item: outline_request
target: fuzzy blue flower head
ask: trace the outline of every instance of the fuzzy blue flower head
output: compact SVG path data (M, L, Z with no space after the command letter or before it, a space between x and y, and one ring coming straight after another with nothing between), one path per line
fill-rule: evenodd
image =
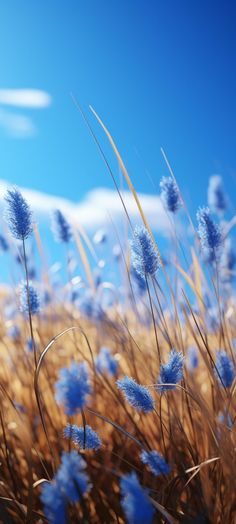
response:
M86 405L88 396L91 392L91 387L89 381L88 369L85 363L76 364L74 361L69 368L64 368L60 370L59 375L59 379L55 385L56 397L57 402L63 405L66 413L69 415L75 414L79 411Z
M217 370L216 375L220 383L224 385L225 388L229 388L232 384L233 381L235 377L235 370L234 365L232 361L228 355L225 350L219 350L217 353L216 359L216 363L215 363Z
M95 360L96 369L101 373L107 373L112 376L116 375L118 368L118 363L116 359L113 356L109 348L105 347L102 347L98 355Z
M71 227L70 226L63 214L59 209L56 209L53 214L52 219L52 230L54 234L56 241L60 243L69 243L72 237Z
M100 448L102 444L101 440L99 436L89 425L85 425L85 429L83 426L79 427L76 425L67 424L66 428L64 430L64 437L70 439L76 445L77 445L83 449L91 449L96 450Z
M64 452L62 455L62 459L60 467L57 473L56 478L61 490L64 494L67 499L72 502L79 502L84 494L89 490L91 486L88 482L88 477L84 470L86 466L85 462L79 454L74 450L69 453Z
M12 325L7 331L7 333L8 337L9 337L16 341L20 339L21 333L20 328L16 325Z
M147 387L139 384L133 379L126 376L122 379L117 381L117 385L124 395L129 404L138 411L142 411L145 413L152 411L154 408L154 401Z
M218 254L219 249L222 243L222 236L221 231L219 225L214 222L211 216L209 208L204 207L199 209L197 213L198 227L198 231L201 247L203 252L210 261L215 260Z
M46 289L43 289L42 292L42 301L44 305L45 306L46 306L51 303L52 299L52 297L50 291Z
M163 392L164 391L172 389L175 389L176 385L181 381L183 377L183 373L184 357L182 353L176 351L174 348L170 353L168 362L161 365L159 381L158 382L163 385L157 385L157 389ZM173 385L167 385L171 383Z
M198 352L197 348L195 346L191 346L188 348L187 357L187 365L190 372L192 372L197 368L199 363Z
M233 277L233 273L236 263L236 254L233 248L231 239L227 238L224 243L223 249L222 251L220 263L221 275L221 279L224 281L229 282L231 281Z
M32 352L34 347L33 342L31 338L29 338L26 342L26 347L27 351Z
M154 450L149 452L145 451L142 451L140 455L141 461L149 467L153 474L157 476L163 474L168 475L170 472L170 466L168 465L163 457L156 451Z
M57 481L55 480L51 482L45 482L42 487L41 496L41 500L44 507L44 512L50 524L66 524L66 500L63 494L60 490L60 488Z
M106 314L99 301L97 297L89 290L84 293L84 294L80 299L78 303L79 311L80 309L81 314L91 320L93 320L97 322L101 322L106 318Z
M91 486L88 481L88 477L84 470L86 466L84 461L75 450L69 453L63 452L61 464L52 482L42 484L41 500L44 507L44 512L50 524L66 524L68 521L66 511L67 504L80 501L84 494L90 490Z
M151 524L153 520L154 513L154 509L148 497L148 491L143 489L139 482L137 475L133 472L129 473L131 474L127 474L122 477L120 483L122 499L121 504L127 520L128 524Z
M164 204L167 210L172 213L176 213L177 211L181 206L181 201L180 197L179 190L175 181L171 176L167 177L163 176L160 182L161 193L161 197Z
M33 229L32 222L32 213L29 206L27 202L22 195L20 191L16 187L8 190L5 196L5 199L8 205L5 214L5 219L11 232L13 237L19 240L23 240L27 238L31 234Z
M100 268L98 267L96 267L93 271L93 275L94 285L96 289L101 285L102 281L102 273Z
M226 210L227 206L227 199L223 186L222 177L218 175L214 175L209 178L208 192L208 204L211 210L217 213L221 214Z
M0 250L3 252L7 252L9 250L9 246L7 241L5 237L1 233L0 236Z
M205 317L207 328L210 332L213 332L218 330L219 328L219 311L217 307L211 307L207 309L206 308L206 313Z
M19 303L20 311L23 313L31 313L31 315L35 315L39 313L40 311L40 300L38 292L31 282L29 282L29 286L27 290L27 283L23 282L20 287Z
M28 266L28 275L29 279L33 280L36 279L36 268L32 266Z
M132 265L134 269L140 275L144 278L148 276L154 276L161 265L160 258L155 248L154 244L150 235L148 231L145 227L141 226L136 226L131 244L131 259Z

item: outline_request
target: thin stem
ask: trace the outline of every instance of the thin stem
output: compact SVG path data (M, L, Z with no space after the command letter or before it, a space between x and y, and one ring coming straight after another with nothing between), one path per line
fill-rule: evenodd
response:
M162 416L162 395L161 393L160 400L159 408L160 412L160 427L163 444L165 457L167 460L167 452L165 442L163 427Z
M22 242L23 244L23 256L25 272L26 277L27 295L27 301L28 309L29 321L31 338L33 346L34 358L35 364L35 368L37 367L37 363L36 348L33 331L32 319L30 303L29 283L29 279L28 272L27 263L25 246L25 242L24 237Z
M155 335L156 343L158 353L159 363L161 367L161 361L160 348L158 340L156 326L154 314L152 302L149 285L148 282L146 274L145 273L145 278L148 294L151 311L153 323L154 331Z
M81 409L81 412L83 424L84 433L83 440L83 449L85 449L86 445L86 419L85 414L83 409Z

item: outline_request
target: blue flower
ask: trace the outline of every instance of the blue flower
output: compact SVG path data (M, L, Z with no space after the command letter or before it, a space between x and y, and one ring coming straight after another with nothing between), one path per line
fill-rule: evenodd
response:
M148 231L145 227L141 226L136 226L134 233L134 237L131 243L131 255L132 265L139 275L144 278L148 276L154 276L157 271L161 265L160 258L155 248L154 244L150 235Z
M7 334L8 336L14 340L16 340L20 338L21 333L20 329L17 325L13 325L8 329Z
M29 352L32 352L34 347L32 339L30 339L32 338L28 339L26 343L26 347Z
M101 285L102 281L102 273L100 268L98 267L96 267L93 271L93 275L94 285L96 289Z
M200 240L201 247L204 253L210 261L215 260L217 254L222 242L222 238L221 231L219 225L214 222L211 216L209 208L204 207L198 209L197 215L197 219L199 224L198 227L198 232Z
M217 331L219 328L219 311L217 307L209 307L206 309L205 322L206 320L207 329L212 332L215 331Z
M224 244L220 262L221 262L221 277L223 281L228 282L233 279L232 278L233 274L232 273L234 269L236 262L236 254L233 248L232 243L230 238L227 238Z
M117 386L123 393L126 399L132 407L138 411L142 411L146 413L152 411L154 408L154 401L147 387L138 384L135 380L126 376L122 379L117 381Z
M23 240L27 238L32 232L32 213L28 204L23 197L21 193L17 188L13 188L8 190L5 197L8 207L5 214L5 218L13 237L19 240Z
M96 368L100 373L106 372L112 376L116 374L117 372L118 367L118 363L115 359L111 353L110 349L106 347L102 347L98 355L95 360Z
M4 252L8 251L9 247L8 243L5 237L1 234L0 235L0 250Z
M41 500L44 507L44 513L51 524L64 524L67 522L66 513L67 504L71 502L79 502L84 494L88 492L91 487L88 481L88 477L84 470L86 466L84 461L75 450L69 453L63 452L61 464L52 482L43 484L41 495Z
M44 512L50 524L66 524L66 499L61 491L57 481L55 480L51 482L45 482L42 487L41 496L40 497L44 507Z
M167 177L163 176L160 182L161 193L161 197L167 210L170 212L174 213L178 210L181 205L181 201L180 197L179 190L175 181L171 176Z
M39 313L40 309L40 301L38 293L34 286L30 283L29 282L29 287L27 291L27 285L24 281L20 287L20 311L24 313L29 313L29 309L32 315Z
M151 524L154 514L154 509L148 497L148 491L143 489L140 484L136 473L132 472L123 476L120 482L121 491L122 497L122 502L121 502L128 524Z
M72 237L71 228L65 217L59 209L58 209L54 211L52 219L52 230L54 234L56 241L60 243L69 243Z
M79 446L84 449L92 449L96 450L100 448L102 444L101 440L98 434L88 425L85 426L85 432L83 426L79 427L76 425L67 424L66 428L64 430L64 437L71 439L73 443Z
M69 453L64 452L62 455L62 459L61 464L56 476L57 481L62 491L67 499L72 502L79 502L84 494L90 489L90 485L88 482L88 477L84 470L86 466L85 462L79 454L74 450Z
M100 321L104 320L106 316L105 312L102 308L96 296L89 290L87 290L84 295L80 299L78 305L79 309L83 316L95 321Z
M170 466L166 463L165 459L156 451L154 450L149 452L145 451L142 451L140 455L141 460L144 464L148 465L153 474L157 476L162 474L166 474L166 475L170 473Z
M171 389L175 389L175 385L181 381L183 377L183 371L184 357L182 353L176 351L174 348L170 353L168 362L161 365L159 383L163 385L157 385L157 389L164 391ZM168 384L174 384L172 385L166 385Z
M223 424L227 425L229 429L232 429L233 427L233 422L232 418L226 408L224 408L223 412L221 412L218 416L218 420Z
M221 378L221 381L226 388L230 387L234 379L235 375L235 370L233 362L224 350L219 350L217 353L216 362L216 366L217 370L216 375L216 377L217 375L219 382Z
M187 352L188 358L188 368L191 372L192 371L198 367L199 361L198 356L198 352L196 348L197 347L191 346L188 349L188 354Z
M80 292L79 288L73 287L75 288L70 289L69 292L69 297L70 303L71 301L74 305L76 303L80 296Z
M27 413L27 410L24 405L15 401L13 401L14 407L21 413Z
M46 289L45 288L42 292L42 301L45 306L46 306L51 303L52 297L50 291Z
M56 399L58 403L63 405L66 413L69 415L75 414L85 406L87 401L87 396L91 393L91 389L89 381L88 370L86 364L82 363L78 364L74 362L71 364L70 368L64 368L60 370L59 375L60 377L55 386L56 392Z
M91 291L87 291L84 295L85 296L81 297L79 304L79 308L83 315L89 318L92 318L94 315L94 308L95 310L94 303L94 297Z
M208 204L209 206L214 212L219 213L224 212L227 206L227 199L224 190L221 176L217 175L215 175L210 177L209 181L208 192Z

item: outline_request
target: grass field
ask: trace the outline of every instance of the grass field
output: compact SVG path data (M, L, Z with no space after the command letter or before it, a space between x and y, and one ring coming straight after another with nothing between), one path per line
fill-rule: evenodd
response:
M129 224L129 240L115 258L110 253L109 264L115 264L123 279L123 297L112 283L96 282L88 253L90 246L58 210L54 215L54 231L58 240L66 246L73 236L84 267L85 281L72 280L68 265L68 282L56 289L48 273L43 271L41 281L34 279L28 251L32 236L40 251L43 244L39 231L32 223L31 211L18 190L11 188L6 198L8 238L2 237L2 251L18 252L23 284L1 289L0 350L0 505L1 523L120 523L138 524L161 523L219 523L230 524L236 522L235 351L236 329L235 317L234 274L235 257L229 240L233 223L224 221L224 210L227 204L219 178L211 182L208 208L200 209L197 220L189 215L172 172L161 181L161 191L166 211L174 224L180 206L192 228L192 244L186 254L189 264L184 263L181 243L173 228L173 240L168 251L168 264L164 263L160 253L127 172L111 137L105 129L140 212L143 227ZM113 299L105 309L101 301L103 290L109 290Z

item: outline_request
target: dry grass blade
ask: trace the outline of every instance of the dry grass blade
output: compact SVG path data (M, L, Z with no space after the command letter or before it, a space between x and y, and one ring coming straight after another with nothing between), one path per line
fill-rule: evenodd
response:
M151 237L159 255L161 260L161 255L156 242L154 238L150 227L144 213L139 199L136 191L129 176L122 159L113 140L111 135L106 127L100 118L92 107L91 105L90 108L92 112L98 121L107 136L118 161L127 183L133 195L144 224L148 231Z
M177 520L173 518L167 510L160 504L156 501L150 497L150 499L153 505L161 514L166 520L169 524L177 524Z
M195 470L195 469L199 469L199 470L203 467L207 465L212 463L213 462L220 460L220 457L213 457L215 458L208 459L197 465L193 467L189 468L184 472L189 473Z
M89 284L93 292L95 288L94 285L93 277L89 262L79 234L76 228L74 226L74 235L75 239L81 259L88 281Z

